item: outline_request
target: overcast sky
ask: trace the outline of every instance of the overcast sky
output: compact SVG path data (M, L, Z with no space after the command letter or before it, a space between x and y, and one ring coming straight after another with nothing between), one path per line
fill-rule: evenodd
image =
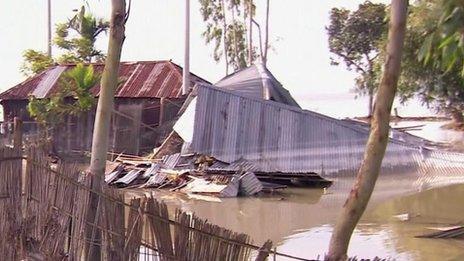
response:
M304 108L320 111L335 116L351 116L343 111L351 110L354 114L361 115L367 106L361 100L345 103L346 109L334 108L333 103L329 104L324 100L344 99L351 98L348 94L354 85L354 75L341 66L330 66L327 36L325 28L328 24L329 12L332 7L343 7L355 9L363 0L270 0L270 42L275 50L268 54L268 68ZM127 24L125 41L122 54L122 61L155 60L172 60L179 65L183 66L184 18L184 0L133 0L130 17ZM8 89L26 78L19 72L22 61L22 52L27 49L46 51L47 26L46 21L46 0L11 0L2 2L0 13L0 48L1 66L0 90ZM224 62L216 63L212 57L213 47L205 44L201 34L205 27L200 14L198 0L191 0L191 71L214 83L225 75ZM52 0L52 24L62 22L73 15L72 10L80 8L84 1L80 0ZM98 17L109 18L111 0L88 0L92 12ZM255 0L258 12L256 19L264 25L264 8L265 0ZM97 46L105 51L107 44L107 36L98 39ZM375 2L389 2L384 0Z

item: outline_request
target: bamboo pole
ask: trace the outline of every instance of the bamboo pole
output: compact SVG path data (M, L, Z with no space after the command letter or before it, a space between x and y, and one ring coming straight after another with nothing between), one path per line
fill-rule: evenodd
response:
M187 95L190 87L190 0L185 0L185 34L184 59L183 78L182 93L183 95Z
M14 133L13 144L14 148L19 149L21 149L22 145L23 127L22 120L17 117L14 117Z
M47 0L47 53L48 57L52 58L52 40L51 42L52 35L52 31L51 12L51 0Z

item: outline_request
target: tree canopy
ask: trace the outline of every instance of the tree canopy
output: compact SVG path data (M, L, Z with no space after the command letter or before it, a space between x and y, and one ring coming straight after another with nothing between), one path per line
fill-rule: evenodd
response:
M451 38L446 36L445 31L450 33L452 29L439 28L448 18L449 8L446 4L447 0L425 0L416 2L411 8L407 30L405 47L403 61L403 70L399 84L399 94L403 101L415 96L419 98L421 102L434 109L438 112L445 112L452 116L457 121L462 121L462 111L464 108L464 80L461 72L463 64L459 49L459 43L452 44L451 42L456 40L456 32L450 34Z
M439 67L447 73L455 67L459 67L461 71L462 76L464 76L464 65L463 61L464 57L464 2L457 0L421 0L416 8L419 13L425 16L421 19L429 19L435 23L425 22L419 22L419 17L417 17L417 22L425 28L424 32L425 37L419 53L419 59L428 64Z
M375 86L377 86L376 75L376 65L375 61L380 52L381 42L387 29L385 4L377 4L367 1L359 5L358 9L353 11L343 8L333 8L330 13L330 25L326 28L328 35L329 51L335 55L331 59L331 64L336 65L342 63L350 70L355 70L358 74L356 81L356 91L361 94L369 94L372 98ZM371 112L372 104L369 104L369 112Z
M402 62L402 71L398 85L398 95L403 102L414 97L418 98L421 102L436 111L449 114L457 121L462 121L462 111L464 107L464 68L464 6L464 2L455 0L419 0L410 6ZM337 8L331 10L331 22L327 29L329 36L329 49L336 56L332 58L332 64L344 63L348 69L356 71L359 75L356 81L357 91L364 94L376 86L382 72L382 65L385 61L385 54L382 50L386 43L385 36L387 31L386 22L390 19L386 14L387 6L366 1L355 11Z
M200 10L203 18L206 24L206 28L202 35L207 44L213 43L214 47L213 57L216 62L219 62L223 56L226 63L226 73L229 66L236 70L244 68L258 57L256 47L252 51L252 61L248 61L249 51L247 47L247 42L251 40L247 38L247 31L246 20L249 15L253 16L255 12L256 7L251 0L199 0L201 6Z

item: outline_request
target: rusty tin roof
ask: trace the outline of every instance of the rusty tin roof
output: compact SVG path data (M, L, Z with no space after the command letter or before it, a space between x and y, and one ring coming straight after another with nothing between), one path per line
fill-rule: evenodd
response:
M176 64L170 61L140 61L136 62L121 62L119 70L119 77L123 82L118 88L115 93L115 97L122 98L178 98L182 97L182 68ZM20 100L27 99L29 95L33 95L39 98L47 98L57 92L59 88L58 80L62 73L75 67L75 63L65 65L56 65L30 78L0 94L0 100ZM198 83L209 83L209 82L191 73L191 87ZM94 70L101 74L105 65L101 63L93 63ZM95 96L99 96L100 87L100 83L98 83L90 90Z

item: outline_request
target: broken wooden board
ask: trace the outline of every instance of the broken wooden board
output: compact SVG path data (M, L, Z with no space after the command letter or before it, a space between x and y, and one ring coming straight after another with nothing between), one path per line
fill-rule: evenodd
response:
M464 226L458 226L450 229L443 230L427 234L416 236L416 238L426 238L445 239L464 239Z

